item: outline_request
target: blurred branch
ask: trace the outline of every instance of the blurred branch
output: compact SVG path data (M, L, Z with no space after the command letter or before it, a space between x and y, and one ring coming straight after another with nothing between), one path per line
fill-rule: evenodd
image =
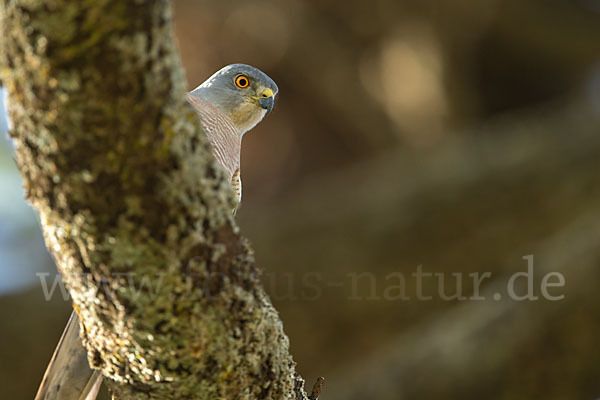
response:
M599 276L597 269L600 258L600 209L574 222L555 236L538 244L533 253L542 256L535 259L535 274L541 276L551 272L559 272L568 277L561 293L565 295L565 300L551 302L542 298L537 301L517 301L506 297L501 301L492 300L495 293L505 293L509 276L499 277L480 294L488 300L462 302L452 310L412 328L398 337L391 345L383 346L376 354L361 362L359 367L352 367L342 371L334 380L349 383L332 392L330 398L348 400L369 398L386 399L410 397L410 393L419 393L428 398L461 398L460 388L469 387L469 394L474 395L479 389L479 382L485 382L491 376L500 376L509 362L527 342L540 340L541 332L553 323L560 323L562 314L582 305L582 299L593 299L596 289L592 282L596 282ZM525 395L520 387L519 394Z
M357 220L368 221L373 229L384 231L389 228L389 221L393 220L395 229L408 229L414 224L434 223L464 217L465 229L482 230L482 224L489 225L502 218L514 218L518 210L537 204L543 208L560 207L573 216L597 205L600 176L599 166L600 140L597 130L600 125L600 114L586 100L574 99L563 106L547 106L533 114L510 115L480 128L478 133L449 138L432 149L419 151L393 151L375 159L319 176L302 184L276 207L271 206L252 215L259 215L262 222L256 225L250 216L245 216L244 223L249 229L262 226L270 228L264 234L273 235L274 240L287 232L338 225ZM561 213L548 213L545 217L559 221L565 219ZM438 209L435 221L425 216L433 209ZM586 195L579 200L582 190ZM569 207L577 202L578 208Z
M25 1L2 2L0 10L2 38L0 60L3 81L9 92L18 163L30 201L40 211L47 246L51 250L85 328L84 341L94 368L100 368L118 399L183 398L307 399L301 378L296 375L281 322L261 286L252 253L231 217L232 197L222 173L217 168L193 113L184 102L184 80L172 35L169 3L162 1L107 1L96 3L56 0L50 4Z
M600 42L590 39L598 35L598 15L586 10L583 4L577 6L567 3L555 2L551 4L541 1L524 2L516 0L502 1L502 7L498 7L499 13L495 20L497 24L494 33L515 47L521 49L519 54L544 57L546 68L556 69L563 74L574 70L586 68L591 64L597 63L600 50Z

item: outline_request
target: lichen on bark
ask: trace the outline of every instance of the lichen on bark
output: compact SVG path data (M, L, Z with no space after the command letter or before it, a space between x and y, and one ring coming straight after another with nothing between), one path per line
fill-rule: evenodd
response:
M84 341L93 365L101 369L117 399L172 398L201 399L227 398L254 399L306 398L300 377L296 373L281 322L260 284L251 249L240 233L230 212L235 201L222 171L218 168L194 113L184 101L185 84L172 32L170 9L168 1L128 1L4 0L0 6L0 78L8 91L17 163L24 178L28 198L40 214L47 246L54 256L85 329Z

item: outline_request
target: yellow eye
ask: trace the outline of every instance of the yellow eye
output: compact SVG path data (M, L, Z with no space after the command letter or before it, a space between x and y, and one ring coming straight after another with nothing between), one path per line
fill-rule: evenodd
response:
M237 87L241 88L245 88L249 86L249 78L242 74L238 74L234 79L234 82Z

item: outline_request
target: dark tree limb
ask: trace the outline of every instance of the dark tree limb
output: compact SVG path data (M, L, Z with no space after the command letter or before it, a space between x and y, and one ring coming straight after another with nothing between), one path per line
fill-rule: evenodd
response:
M55 0L46 2L4 1L0 5L1 75L9 93L9 106L18 164L25 181L28 198L40 213L46 242L69 289L86 331L84 341L94 366L101 369L117 398L257 399L306 398L301 378L296 374L280 319L261 287L251 251L231 215L233 197L221 171L217 168L194 114L184 101L184 79L172 34L170 9L167 1L121 1L73 2Z

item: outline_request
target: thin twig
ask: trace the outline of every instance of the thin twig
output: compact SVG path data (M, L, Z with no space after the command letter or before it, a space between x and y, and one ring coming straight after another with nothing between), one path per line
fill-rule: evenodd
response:
M320 394L322 388L325 382L325 378L323 377L318 377L313 387L311 393L309 397L310 400L317 400Z

